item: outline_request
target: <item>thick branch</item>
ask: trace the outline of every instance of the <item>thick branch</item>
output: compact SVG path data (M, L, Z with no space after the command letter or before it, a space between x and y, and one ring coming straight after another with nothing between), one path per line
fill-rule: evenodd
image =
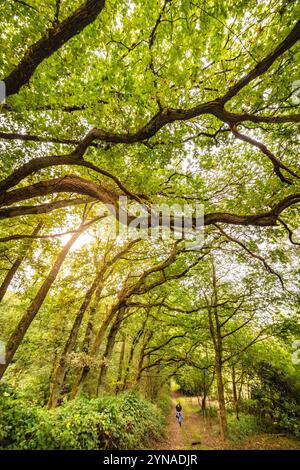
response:
M73 14L60 23L56 23L52 28L48 30L40 40L30 46L26 52L18 65L4 80L6 87L6 96L14 94L18 92L22 86L28 83L39 64L49 57L73 37L79 33L87 26L95 20L104 7L106 0L86 0L85 3L75 10Z
M98 200L103 203L111 205L117 209L118 205L118 194L95 183L74 175L65 176L65 177L41 182L25 187L2 193L0 200L0 206L6 206L21 201L41 196L58 193L73 193L82 194ZM218 223L225 223L233 225L256 226L275 226L280 215L284 210L291 206L300 202L300 192L286 197L267 212L254 215L243 215L221 212L209 213L204 215L204 225L210 225ZM149 228L151 221L149 216L139 220L142 228L144 222L145 226ZM173 216L170 221L170 225L173 229L178 221ZM125 223L129 223L137 218L128 214ZM158 217L158 224L164 224L163 217ZM116 218L120 216L119 211L116 211ZM196 219L193 219L194 225L196 227Z
M93 201L93 199L75 198L71 199L56 201L49 203L42 204L34 206L16 206L16 207L0 209L0 220L3 219L26 215L41 214L48 213L52 211L67 207L71 207L77 205L86 204ZM0 239L0 241L6 241L7 238L12 239L17 239L15 238L6 237L5 239ZM26 236L20 238L27 238Z
M28 134L0 132L0 139L7 140L13 140L28 141L37 142L52 143L56 143L70 145L77 145L80 143L78 140L70 139L61 139L50 137L40 136ZM94 146L96 145L94 144L90 144Z
M72 175L41 182L28 186L3 193L0 198L0 205L10 205L16 202L33 198L40 196L45 196L51 194L66 192L86 195L95 198L101 202L115 205L117 198L117 194L110 191L97 184L74 175Z
M118 187L128 196L140 202L141 202L140 197L134 194L125 187L119 179L119 178L105 170L101 169L92 163L85 160L74 152L70 154L59 156L49 156L37 158L31 160L14 171L6 178L0 182L0 191L5 191L15 186L26 177L48 167L68 165L73 166L81 166L92 170L113 180Z
M241 79L234 85L230 87L226 94L223 96L222 101L224 104L233 97L241 90L252 81L256 78L263 74L269 69L276 59L282 55L286 51L292 47L300 38L300 20L298 20L291 32L287 36L269 55L259 62L256 65L250 72Z

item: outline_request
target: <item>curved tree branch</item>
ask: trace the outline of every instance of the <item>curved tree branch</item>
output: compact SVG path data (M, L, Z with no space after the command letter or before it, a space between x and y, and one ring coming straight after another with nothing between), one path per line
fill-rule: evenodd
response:
M278 221L283 225L286 230L287 230L290 242L294 245L299 246L300 246L300 242L295 242L293 239L293 232L289 227L282 219L278 217Z
M51 29L47 30L40 40L30 46L24 55L17 67L3 80L6 86L6 97L18 92L22 86L29 82L36 69L45 59L49 57L73 37L79 33L87 26L95 20L104 7L106 0L87 0L80 7L73 12L73 14L60 23L56 23Z
M74 199L69 199L57 201L52 202L33 206L19 206L8 208L0 209L0 220L2 219L11 218L19 216L48 213L62 208L69 207L76 205L86 204L93 201L95 199L72 198ZM0 241L4 241L1 238Z
M282 288L284 288L284 283L282 278L279 273L276 272L267 262L262 256L255 253L248 248L243 242L236 238L230 235L226 232L217 224L215 224L215 225L225 238L232 242L237 244L238 245L249 254L254 258L257 259L262 262L265 268L269 273L274 275L277 276L281 284Z
M128 196L141 203L141 198L127 189L122 183L119 178L105 170L101 169L92 163L85 160L73 152L72 154L57 156L49 156L37 158L31 160L17 169L6 178L0 182L0 193L9 189L16 185L26 177L46 168L54 166L72 165L77 166L85 167L90 169L113 180L118 187Z
M75 175L69 175L64 177L41 182L25 187L5 192L0 197L0 206L7 206L25 200L46 195L60 193L73 193L85 195L111 206L116 210L116 217L120 216L118 209L118 201L119 195L111 190L109 190L98 184ZM252 215L240 215L231 213L221 212L209 213L204 215L204 225L211 225L217 223L224 223L234 225L271 226L275 226L280 215L284 210L291 206L300 202L300 193L296 193L288 196L274 206L268 211L263 213ZM129 223L136 219L133 215L127 214L126 223ZM176 218L172 217L170 223L171 227L175 227ZM149 216L144 218L145 225L149 226ZM164 223L162 217L159 217L159 224ZM195 227L197 220L194 218L193 222Z
M236 126L231 126L231 130L235 137L256 147L269 158L273 165L274 171L281 181L290 185L293 184L291 180L285 177L281 170L285 171L295 178L300 179L300 178L294 171L289 168L278 159L265 145L250 137L246 135L242 134L237 130Z
M225 103L228 101L247 85L256 78L263 74L269 69L276 59L282 55L286 51L292 47L300 38L300 20L298 20L294 27L285 39L267 56L262 60L256 64L254 68L246 75L242 78L235 84L229 88L229 89L223 97L221 102Z

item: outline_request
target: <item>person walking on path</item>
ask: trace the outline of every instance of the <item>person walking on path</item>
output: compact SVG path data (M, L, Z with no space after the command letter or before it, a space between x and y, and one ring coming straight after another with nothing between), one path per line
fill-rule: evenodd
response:
M182 407L179 401L176 406L176 417L178 421L180 428L181 426L183 417L182 416Z

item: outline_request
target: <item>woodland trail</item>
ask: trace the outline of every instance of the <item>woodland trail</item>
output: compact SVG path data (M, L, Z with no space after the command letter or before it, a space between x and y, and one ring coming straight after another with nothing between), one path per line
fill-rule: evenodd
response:
M199 406L195 397L185 397L173 392L172 397L172 407L167 424L164 438L154 446L156 450L223 450L227 449L236 450L250 450L254 449L269 450L289 450L300 449L300 440L284 434L258 434L246 437L237 441L228 440L222 441L219 434L218 423L217 418L204 418L199 411ZM177 423L175 407L179 400L183 409L183 421L181 429Z
M192 399L190 398L179 396L173 392L172 397L172 409L168 419L165 435L165 439L159 443L157 449L164 450L200 450L209 449L202 442L203 425L201 422L201 417L192 403ZM177 423L175 407L178 400L182 404L183 410L183 421L181 429Z

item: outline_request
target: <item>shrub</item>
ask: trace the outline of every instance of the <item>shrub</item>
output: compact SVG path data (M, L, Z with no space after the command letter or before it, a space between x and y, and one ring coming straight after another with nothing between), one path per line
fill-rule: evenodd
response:
M162 394L158 396L156 400L156 404L161 411L163 418L166 418L170 413L172 406L172 402L169 394Z
M218 416L218 408L215 406L209 406L206 410L205 415L211 418L214 418Z
M137 394L133 392L127 392L117 396L91 400L80 398L66 403L54 411L49 411L26 403L5 391L0 397L0 448L4 449L83 449L89 450L106 449L137 449L142 448L161 436L163 425L162 412L154 405L143 399Z
M240 414L240 418L241 419L237 420L235 415L231 414L227 414L228 424L228 437L234 441L238 441L242 440L247 437L247 436L264 432L268 432L270 429L264 424L255 416L244 414Z
M27 448L27 444L30 440L30 437L36 424L39 420L38 411L35 407L28 407L21 401L17 399L7 391L2 389L2 393L0 399L0 448L14 448L14 443L18 443L20 449Z
M300 384L296 377L290 376L284 371L270 364L261 361L256 367L257 372L262 382L252 392L252 400L251 405L254 412L260 415L263 419L271 421L278 429L293 433L296 437L300 438L300 424L299 420L300 408Z

